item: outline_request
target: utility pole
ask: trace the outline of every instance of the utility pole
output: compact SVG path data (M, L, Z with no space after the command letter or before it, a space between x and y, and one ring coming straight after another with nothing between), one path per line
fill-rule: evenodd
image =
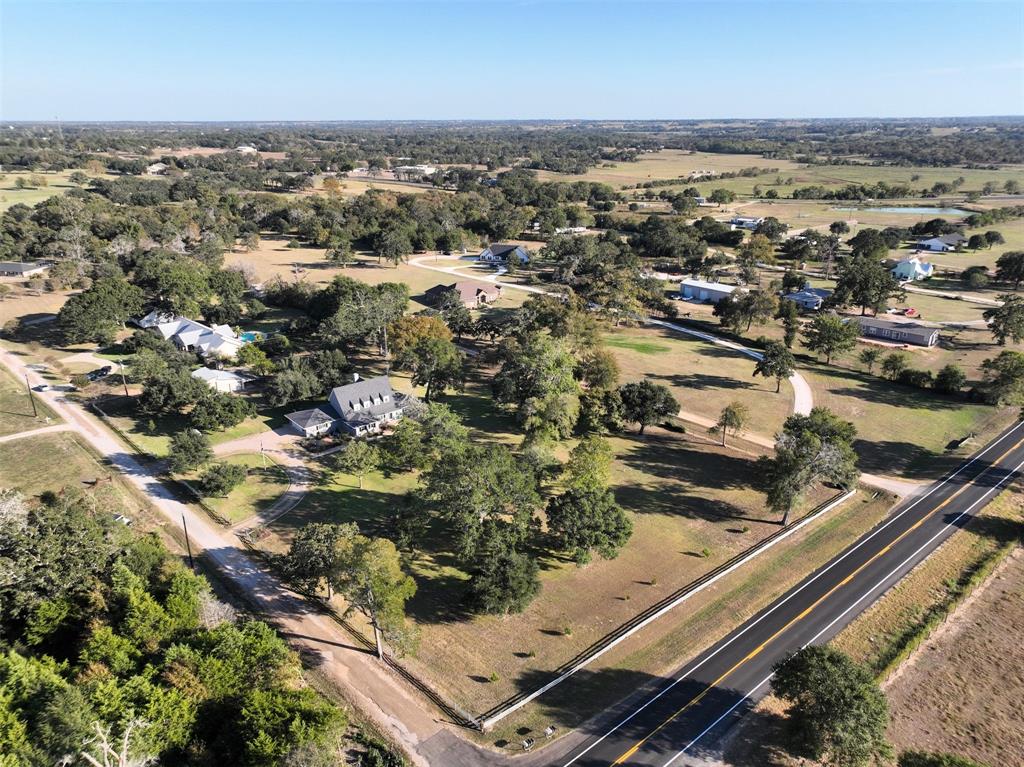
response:
M186 515L182 514L182 520L185 537L186 547L188 555L190 567L194 574L195 569L190 543L185 516Z
M26 373L25 378L26 386L33 411L33 418L37 418L38 416L36 403L35 398L27 375Z
M125 373L124 364L123 360L118 360L119 367L126 398L130 397L126 381Z

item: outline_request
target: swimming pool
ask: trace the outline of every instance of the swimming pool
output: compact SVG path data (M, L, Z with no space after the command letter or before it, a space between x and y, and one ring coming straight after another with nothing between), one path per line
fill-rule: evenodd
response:
M855 211L889 213L900 213L918 215L930 215L967 216L973 213L967 210L956 208L928 207L880 206L862 206L860 207L834 207L833 210L842 211Z
M240 334L240 339L247 343L251 343L265 339L265 334L259 331L246 331Z

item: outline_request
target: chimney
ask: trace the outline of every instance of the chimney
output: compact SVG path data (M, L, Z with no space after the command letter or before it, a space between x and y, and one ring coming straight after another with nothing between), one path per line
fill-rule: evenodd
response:
M352 382L354 383L359 381L360 377L358 373L353 373L352 376Z

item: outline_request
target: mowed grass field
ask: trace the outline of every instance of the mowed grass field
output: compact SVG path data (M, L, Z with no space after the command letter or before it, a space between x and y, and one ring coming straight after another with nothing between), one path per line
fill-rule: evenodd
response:
M747 356L662 328L615 328L605 334L604 341L614 355L620 367L620 379L623 383L645 379L668 386L679 401L681 410L714 420L718 418L722 409L735 400L747 406L750 420L746 431L770 436L780 429L784 420L792 411L793 394L789 381L783 381L781 392L775 393L775 380L752 376L756 362ZM693 426L694 431L701 431L700 427Z
M605 163L579 175L542 172L538 175L544 180L585 180L606 183L619 188L641 184L647 181L674 179L700 171L733 172L752 167L762 168L766 172L754 177L703 180L694 183L680 182L679 186L696 186L704 195L716 188L727 188L741 195L751 195L756 184L764 189L775 188L781 197L788 197L794 187L815 185L836 188L851 184L871 184L883 181L889 184L906 184L915 189L929 188L937 182L951 182L961 176L965 181L959 192L978 191L990 180L1000 187L1009 179L1024 183L1024 166L1009 166L996 170L979 170L960 167L937 168L933 167L877 166L867 164L847 165L808 165L781 159L768 159L756 154L723 154L666 149L658 152L644 154L635 162ZM783 184L776 185L776 175L782 178ZM656 187L656 191L674 187Z
M233 524L240 522L271 507L288 488L290 483L286 471L268 456L257 453L239 453L216 458L216 462L245 466L248 472L246 479L226 496L220 497L204 497L204 502ZM194 472L185 478L198 488L195 483L200 473Z
M114 487L127 501L130 497L118 481L107 481L112 477L117 477L117 472L104 465L72 432L59 432L49 434L26 436L22 438L0 444L0 487L15 489L28 496L35 496L47 490L95 488L97 492L106 487ZM131 505L137 505L133 499Z
M17 380L4 367L0 367L0 437L31 430L62 422L60 418L39 398L35 397L35 416L33 412L33 405L24 381Z
M40 202L54 196L62 195L71 189L80 188L70 182L69 177L76 169L72 169L56 172L0 171L0 213L17 204L24 204L31 207ZM22 178L27 181L32 177L38 177L46 180L46 186L41 185L24 189L17 189L17 179ZM99 174L105 178L109 179L117 177L110 174ZM91 177L97 174L88 173Z
M841 370L820 365L803 369L813 392L815 405L825 407L857 426L857 438L855 444L861 469L866 472L916 479L934 479L961 461L965 455L982 446L1013 420L1011 409L969 403L957 397L944 397L851 370ZM974 433L974 439L961 446L952 445Z

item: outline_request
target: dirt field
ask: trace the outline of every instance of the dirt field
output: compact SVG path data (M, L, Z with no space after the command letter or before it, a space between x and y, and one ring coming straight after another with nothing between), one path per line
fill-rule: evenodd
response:
M918 748L961 754L991 765L1024 765L1024 730L1021 726L1021 713L1024 709L1024 645L1020 640L1024 627L1024 550L1018 548L972 599L953 615L949 622L921 647L910 662L885 686L893 716L888 737L898 749Z

